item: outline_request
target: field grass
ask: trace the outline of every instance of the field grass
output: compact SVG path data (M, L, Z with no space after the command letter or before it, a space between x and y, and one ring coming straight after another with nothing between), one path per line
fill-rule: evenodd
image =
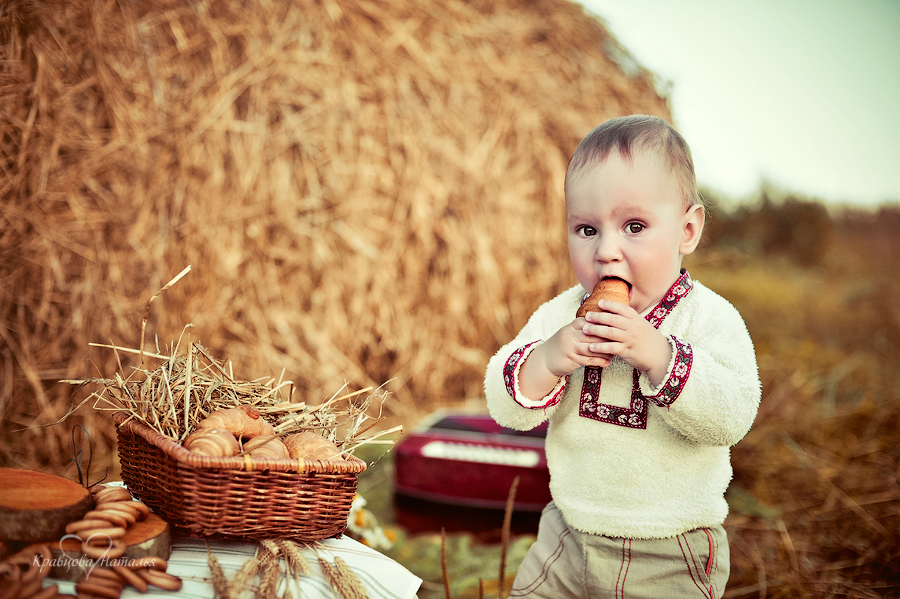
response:
M774 597L863 597L896 596L900 591L900 389L896 375L900 360L900 315L895 298L900 289L898 209L890 207L869 215L852 212L830 216L816 203L791 200L776 205L764 203L754 211L736 215L733 223L714 221L712 235L719 245L699 258L692 272L734 303L745 317L757 350L764 395L754 429L733 449L734 487L753 499L750 510L735 504L727 524L732 542L732 573L727 596ZM776 229L781 221L795 222L795 229L812 228L802 241L783 235L773 243L760 242L759 231ZM818 219L795 217L818 213ZM754 254L741 251L752 246Z

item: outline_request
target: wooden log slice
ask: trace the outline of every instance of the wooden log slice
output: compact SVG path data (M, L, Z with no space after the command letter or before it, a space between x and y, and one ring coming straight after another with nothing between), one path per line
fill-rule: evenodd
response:
M96 567L107 567L112 564L126 565L129 561L147 557L158 557L168 561L172 550L172 538L169 524L156 514L152 513L145 519L137 522L128 528L122 540L126 545L125 553L121 557L104 561L103 559L97 561ZM94 567L94 561L84 555L81 550L81 541L71 535L61 541L50 544L53 557L53 566L50 576L56 579L74 581L78 580L84 572Z
M88 489L73 481L51 474L22 469L0 468L0 540L22 542L53 541L65 534L65 527L68 523L79 519L93 507L93 499Z

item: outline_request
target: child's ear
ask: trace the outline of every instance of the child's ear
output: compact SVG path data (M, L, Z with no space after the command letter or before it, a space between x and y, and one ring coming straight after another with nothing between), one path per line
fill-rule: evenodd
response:
M705 222L705 211L702 204L692 204L685 213L682 220L682 239L679 250L682 255L687 255L692 253L696 248L700 240Z

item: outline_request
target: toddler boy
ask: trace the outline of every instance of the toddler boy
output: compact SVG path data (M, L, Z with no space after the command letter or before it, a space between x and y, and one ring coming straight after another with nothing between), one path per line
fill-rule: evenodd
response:
M581 141L568 165L565 184L569 254L578 284L538 308L518 335L489 361L484 385L491 415L501 425L527 431L549 418L546 446L552 500L542 514L538 536L517 573L511 596L561 597L721 597L729 575L728 540L722 525L728 510L724 495L732 475L729 450L750 430L760 402L760 384L753 345L741 316L732 305L681 269L682 258L697 248L705 221L689 147L671 125L655 116L637 115L605 121ZM611 276L628 282L630 305L601 300L598 311L576 319L577 308L597 282Z

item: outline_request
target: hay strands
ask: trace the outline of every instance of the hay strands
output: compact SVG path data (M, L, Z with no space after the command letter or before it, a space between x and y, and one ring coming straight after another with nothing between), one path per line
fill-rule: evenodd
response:
M110 345L93 343L89 345L109 348L115 351L119 370L124 371L119 353L137 354L141 362L126 379L118 371L112 379L65 380L61 382L80 385L97 382L103 386L101 390L92 394L95 409L127 412L161 434L181 443L196 428L199 422L214 411L241 405L253 406L272 425L278 435L312 429L327 437L347 454L367 442L385 443L376 439L401 428L397 427L362 440L361 435L382 420L381 409L388 394L381 385L377 390L371 387L346 393L347 382L331 398L319 405L292 402L293 382L284 380L284 369L278 378L264 377L249 381L240 381L234 378L232 364L217 360L198 342L187 340L187 349L182 355L179 351L186 330L194 325L186 325L177 343L173 345L168 355L147 352L144 348L146 326L153 301L190 271L190 265L172 279L148 300L142 321L139 350ZM374 423L364 426L370 418L369 407L376 398L381 403ZM161 364L152 370L144 367L146 358L161 360ZM337 439L340 432L344 432L344 439Z
M184 355L177 355L174 347L171 354L152 353L110 345L93 344L122 352L162 360L154 370L137 367L127 379L117 372L112 379L97 378L64 381L73 384L100 383L103 388L92 394L95 409L114 411L124 410L158 432L179 442L196 429L198 423L215 410L244 405L254 406L280 435L307 430L314 430L330 438L347 454L367 443L393 443L380 438L401 429L396 427L365 438L361 436L382 420L380 406L374 418L369 409L373 401L381 403L389 396L383 385L375 390L372 386L348 393L346 383L330 398L318 405L291 401L293 383L280 377L266 377L245 381L235 379L230 365L213 357L199 342L191 341Z

